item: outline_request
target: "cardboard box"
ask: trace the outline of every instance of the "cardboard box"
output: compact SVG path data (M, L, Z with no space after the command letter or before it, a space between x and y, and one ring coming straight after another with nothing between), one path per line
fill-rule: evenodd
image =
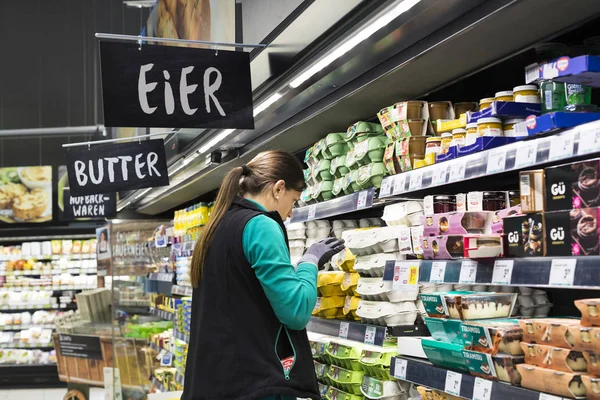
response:
M524 118L533 115L541 115L541 105L534 103L501 102L497 101L494 101L491 106L483 110L475 112L468 112L467 117L468 123L472 123L477 122L480 118L497 117L505 118L512 117L519 117Z
M526 67L526 83L530 83L543 79L552 79L561 82L575 83L593 86L600 86L600 56L584 55L572 58L565 56L541 65L535 64Z
M586 372L588 368L588 364L582 352L574 350L538 344L521 342L521 346L525 356L525 363L557 371L573 373L582 373Z
M600 255L600 230L598 226L599 208L582 208L563 211L550 212L545 213L546 233L546 255L551 256L579 256Z
M421 216L422 224L424 227L424 236L451 235L484 234L490 234L492 219L494 213L489 211L482 211L472 212L456 212L428 215Z
M545 169L546 189L545 187L546 205L546 211L557 211L600 206L600 184L599 180L600 172L600 159L594 159L572 163L551 167Z
M582 381L581 374L570 373L541 368L530 364L520 364L516 366L522 378L521 385L526 388L538 391L550 393L558 396L576 399L586 399L586 391Z
M566 112L553 112L538 116L531 116L527 118L525 122L529 136L573 127L600 119L600 113Z
M523 319L518 321L522 329L524 342L532 342L557 347L569 349L573 348L574 341L571 335L571 330L579 327L579 320L566 318L540 318L536 319Z
M545 233L545 221L544 214L539 213L537 214L531 214L520 216L508 217L503 219L505 246L504 250L507 257L526 257L543 256L546 254Z
M582 375L582 379L586 390L586 400L600 400L600 378L593 377L586 375Z
M576 325L568 327L569 335L569 342L575 350L600 354L600 328L594 327L583 327Z
M431 236L423 238L423 259L438 259L445 260L450 259L473 258L483 258L502 257L504 253L502 235L483 235L472 234L468 235L455 235Z
M519 175L521 210L524 214L544 211L544 196L546 192L545 189L545 177L544 170L531 170L529 171L521 171Z

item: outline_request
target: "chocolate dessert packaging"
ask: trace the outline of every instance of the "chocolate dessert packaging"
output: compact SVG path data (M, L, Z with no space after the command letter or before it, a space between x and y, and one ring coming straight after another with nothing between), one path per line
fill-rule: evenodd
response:
M595 159L560 165L553 167L545 168L546 186L545 192L546 198L546 211L557 211L582 208L590 208L600 206L600 186L599 181L600 163L600 159Z
M520 364L516 366L521 376L521 386L533 390L550 393L558 396L576 399L586 399L586 389L582 381L582 373L572 373L557 371L539 367L529 364Z
M582 380L584 385L586 389L586 400L600 400L600 378L598 378L586 375L582 375Z
M555 347L559 347L569 349L574 348L575 342L571 330L579 328L579 320L566 318L537 318L533 319L522 319L518 321L523 333L523 341L526 342L542 344Z
M546 247L548 256L580 256L599 255L600 231L598 225L599 208L579 208L563 211L550 212L545 213L546 229Z
M582 315L580 322L581 326L587 327L594 326L600 326L600 299L581 299L575 301L575 305L580 311Z
M588 363L582 352L574 350L538 344L521 342L521 346L525 357L525 363L552 370L573 373L583 373L588 371Z
M523 333L521 328L517 319L495 319L493 320L471 321L461 323L461 333L462 339L468 349L494 355L502 353L518 356L523 355L520 343L523 338Z
M494 212L481 211L475 212L456 212L437 214L425 215L421 217L424 228L424 236L453 235L476 234L490 234L492 221Z
M506 318L511 315L517 296L515 293L472 292L464 291L455 291L453 292L444 292L428 294L421 294L420 297L428 316L434 318L448 318L460 320L470 320L500 318Z
M505 253L507 257L528 257L543 256L546 254L545 235L545 219L544 214L540 213L528 214L522 216L508 217L503 220L505 245Z
M529 171L521 171L519 175L521 209L523 213L532 213L544 211L544 201L545 187L544 170L533 170Z
M498 354L494 356L488 354L464 349L462 352L467 366L471 375L486 379L503 381L518 387L521 381L521 377L515 366L524 362L524 356L514 356L507 354Z
M467 235L452 235L426 236L422 238L423 259L442 259L440 260L467 258L485 258L502 257L503 253L502 236L497 234L484 235L471 234Z

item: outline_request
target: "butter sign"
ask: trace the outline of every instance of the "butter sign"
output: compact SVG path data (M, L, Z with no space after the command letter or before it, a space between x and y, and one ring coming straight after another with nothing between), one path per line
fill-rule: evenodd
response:
M165 186L169 184L169 180L163 139L115 144L107 144L93 145L89 148L85 146L69 147L66 153L69 187L72 195L78 196L109 193L150 187Z
M254 123L249 54L244 52L212 50L182 47L128 43L100 42L103 101L105 125L113 127L219 128L254 129Z

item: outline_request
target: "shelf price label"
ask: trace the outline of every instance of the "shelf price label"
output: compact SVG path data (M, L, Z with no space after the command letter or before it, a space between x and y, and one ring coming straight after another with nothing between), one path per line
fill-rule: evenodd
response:
M311 220L315 219L316 209L316 204L315 204L308 206L308 213L307 220Z
M446 376L444 393L445 392L456 396L460 396L460 392L462 380L462 374L452 371L447 371Z
M464 284L473 284L476 282L477 268L478 264L477 261L466 260L462 262L461 267L459 278L459 283Z
M446 262L433 262L431 267L430 276L429 282L434 283L443 283L444 281L445 272L446 268Z
M421 189L422 185L423 173L423 171L418 169L411 172L411 174L409 184L409 191L415 191Z
M573 286L577 260L575 259L552 259L549 281L549 286Z
M401 380L406 380L406 376L407 368L408 361L404 359L398 358L395 359L394 377Z
M494 266L493 274L491 283L497 285L510 285L511 283L512 275L514 260L496 260Z
M340 322L339 334L339 338L346 339L348 338L349 326L349 322Z
M491 395L493 382L489 380L476 377L475 379L473 393L473 400L491 400Z
M364 343L367 344L374 345L375 343L376 331L376 327L374 326L367 326L365 330Z
M394 274L393 279L392 290L399 290L402 286L411 285L415 285L418 283L419 271L419 265L418 261L396 261L394 268Z
M527 141L519 144L517 148L515 160L515 168L519 169L521 168L528 167L535 164L537 160L538 140L534 140L532 141Z
M392 191L393 179L393 177L388 177L383 180L381 185L379 197L381 198L383 197L390 196Z
M596 121L582 125L580 125L577 129L579 132L579 138L578 155L582 155L596 152L600 152L600 123Z
M465 175L466 165L466 161L461 161L463 162L458 162L450 166L448 182L456 182L464 179Z
M364 190L364 191L359 192L357 201L356 205L356 209L359 210L363 209L367 207L368 194L368 190Z
M489 152L486 173L491 174L505 171L506 161L506 149L498 149L492 150Z
M447 167L448 166L443 164L438 167L434 168L433 174L432 177L432 186L437 186L442 185L446 183Z
M393 195L401 194L405 192L406 182L406 174L404 173L400 173L402 174L399 174L394 177L393 190Z
M538 400L565 400L564 398L557 396L552 395L545 393L540 393Z
M550 143L549 161L559 160L571 157L573 155L574 145L574 131L569 131L557 136L552 136Z

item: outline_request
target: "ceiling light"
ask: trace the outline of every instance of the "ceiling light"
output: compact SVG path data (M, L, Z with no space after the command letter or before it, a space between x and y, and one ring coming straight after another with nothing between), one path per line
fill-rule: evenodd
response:
M127 202L127 203L123 205L118 207L117 210L117 212L119 212L131 204L131 201Z
M137 195L134 200L136 200L143 196L151 190L152 190L152 188L148 188Z
M283 97L283 95L279 93L276 93L259 105L254 109L253 116L256 116L272 105L274 103Z
M228 129L222 131L218 134L216 135L203 145L198 151L198 155L203 154L207 152L213 147L220 143L221 142L235 131L235 129Z
M365 28L361 30L338 47L334 49L326 56L289 83L290 87L296 88L320 71L342 56L388 24L393 20L421 1L419 0L404 0L390 10L386 12L374 21L367 24Z
M130 7L145 8L149 8L153 7L156 3L156 0L127 0L123 2L126 6Z

